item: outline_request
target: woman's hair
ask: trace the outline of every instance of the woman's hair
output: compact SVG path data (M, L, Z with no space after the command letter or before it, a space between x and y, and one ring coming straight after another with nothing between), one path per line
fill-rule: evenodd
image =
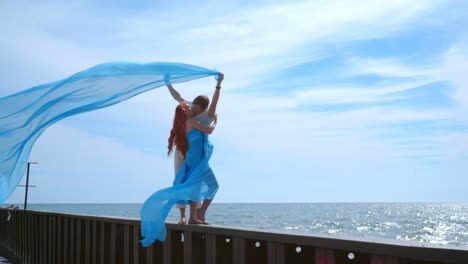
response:
M194 99L193 104L201 105L200 106L202 111L204 111L208 108L209 102L209 98L207 96L203 95L199 95Z
M186 116L184 110L184 106L181 104L176 107L174 119L173 123L173 127L170 132L170 136L168 139L168 155L170 155L173 149L174 144L176 146L178 151L182 154L184 159L189 146L188 142L186 138Z

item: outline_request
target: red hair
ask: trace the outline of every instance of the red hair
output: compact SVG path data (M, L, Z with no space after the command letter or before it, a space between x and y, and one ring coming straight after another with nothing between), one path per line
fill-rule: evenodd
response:
M189 146L188 142L186 138L186 116L184 110L183 105L179 105L176 107L175 114L173 123L173 127L170 132L170 136L168 139L168 155L170 155L173 149L174 144L176 146L178 151L182 154L184 159Z

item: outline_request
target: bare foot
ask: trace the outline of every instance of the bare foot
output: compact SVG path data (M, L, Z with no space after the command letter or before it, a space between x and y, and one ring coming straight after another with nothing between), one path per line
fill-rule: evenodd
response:
M197 217L201 222L202 220L203 224L208 225L209 225L209 224L205 217L205 214L199 210L197 212Z
M190 218L189 220L189 224L204 224L203 221L202 221L197 218L194 219Z
M180 225L185 225L186 223L186 217L184 216L183 218L182 216L178 223Z

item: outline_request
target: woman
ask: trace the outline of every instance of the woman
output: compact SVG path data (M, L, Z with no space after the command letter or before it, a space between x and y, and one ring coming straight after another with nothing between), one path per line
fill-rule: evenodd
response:
M207 127L200 125L198 119L195 119L195 112L186 104L179 104L175 112L173 124L173 127L170 132L170 136L168 140L168 155L170 155L175 147L174 156L174 165L175 177L177 177L177 173L181 167L182 168L189 145L186 137L187 131L188 131L195 126L202 132L210 135L214 127ZM180 219L178 224L186 224L185 208L186 208L187 201L182 201L174 206L180 210ZM189 222L191 224L201 224L199 223L205 219L198 219L198 214L191 214ZM197 209L201 207L201 202L197 202L196 207ZM191 212L195 211L191 207Z
M218 189L218 183L208 163L212 153L213 147L209 141L207 135L213 132L214 127L203 127L197 120L193 118L193 110L186 103L181 103L176 109L176 115L175 119L185 120L185 129L180 127L179 122L173 122L178 124L179 129L175 129L174 138L176 142L181 139L183 135L180 131L185 132L185 137L188 144L185 154L185 161L178 171L172 187L160 190L155 193L146 200L141 210L141 231L144 238L141 242L145 247L157 240L163 241L166 237L165 220L170 210L177 202L190 201L190 218L189 223L204 223L197 218L196 211L196 202L213 199ZM180 146L184 148L184 142ZM179 149L183 155L183 149ZM169 154L172 148L169 147Z

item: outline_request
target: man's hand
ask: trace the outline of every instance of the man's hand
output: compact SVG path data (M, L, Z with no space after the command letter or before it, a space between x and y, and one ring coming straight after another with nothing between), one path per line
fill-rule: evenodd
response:
M170 76L169 75L165 75L163 81L164 79L165 84L167 85L171 85L170 80Z

